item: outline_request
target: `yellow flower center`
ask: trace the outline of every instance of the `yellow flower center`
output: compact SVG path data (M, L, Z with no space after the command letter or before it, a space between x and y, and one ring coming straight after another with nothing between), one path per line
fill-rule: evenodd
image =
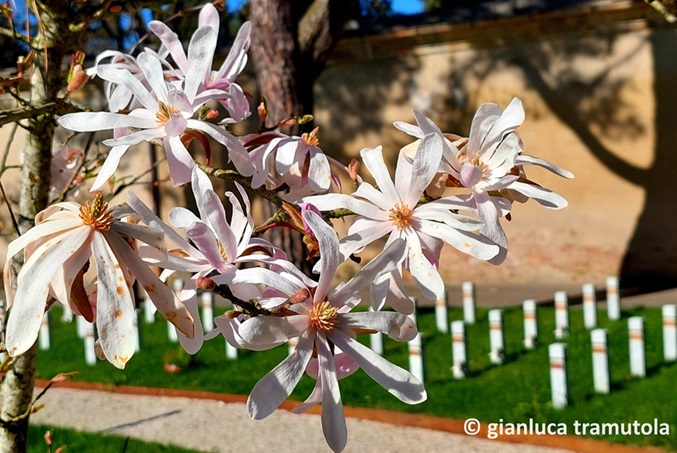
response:
M323 301L312 308L309 314L311 324L315 329L327 332L331 331L337 322L338 314L338 310L327 301Z
M228 256L225 248L221 242L217 240L218 248L219 248L219 252L224 262L228 262Z
M114 219L111 212L108 209L108 203L104 202L102 192L99 191L92 202L85 202L85 204L80 207L80 216L84 224L98 231L108 231L113 223Z
M396 227L402 229L409 225L413 217L413 210L402 202L399 202L390 210L389 219Z
M176 115L180 113L180 111L174 107L163 102L159 100L156 115L156 122L160 127L165 125L171 118L172 114Z
M317 138L317 133L319 129L319 127L314 128L310 133L303 133L301 136L302 140L304 140L308 145L312 146L319 147L320 143L318 136Z

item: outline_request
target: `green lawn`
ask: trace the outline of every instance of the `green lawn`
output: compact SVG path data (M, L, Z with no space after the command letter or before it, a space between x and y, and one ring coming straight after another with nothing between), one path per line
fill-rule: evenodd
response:
M145 442L120 436L91 433L69 430L58 427L36 425L29 428L29 440L28 451L35 452L50 452L44 438L47 431L52 432L52 447L51 451L55 452L60 447L64 447L63 452L130 453L190 453L194 451L172 446L165 446L155 443Z
M554 341L554 308L539 307L538 316L541 345L535 351L525 351L522 345L523 325L521 308L513 308L504 310L507 363L501 366L490 365L487 310L477 310L478 323L467 327L470 378L455 381L451 374L451 341L449 335L436 333L433 310L419 312L419 326L424 335L428 402L415 406L407 406L389 394L361 371L341 381L342 398L346 405L381 408L463 419L473 417L485 422L527 422L530 417L536 422L565 422L573 434L573 422L594 423L660 422L670 424L670 436L605 437L610 441L646 445L650 444L677 450L677 406L672 400L677 374L677 365L662 362L662 333L660 308L624 310L622 320L610 323L601 309L598 315L600 326L608 329L612 390L610 395L596 395L593 389L590 332L583 328L582 311L574 307L570 313L571 332L567 342L570 407L558 411L551 408L547 344ZM84 364L83 343L77 338L75 324L61 325L59 312L53 314L52 350L39 353L38 372L42 378L50 378L57 373L77 370L81 373L74 379L83 381L247 394L256 381L286 356L286 346L265 352L240 351L239 360L226 360L222 337L208 342L198 354L190 359L185 371L169 375L163 368L163 357L181 355L176 344L168 343L166 321L159 320L153 324L143 324L143 350L134 356L123 372L102 361L91 367ZM638 379L629 377L627 320L628 316L645 316L647 379ZM385 357L401 366L408 367L406 345L385 338ZM291 397L297 400L306 399L315 382L305 376ZM462 319L462 311L453 308L449 314L450 320Z

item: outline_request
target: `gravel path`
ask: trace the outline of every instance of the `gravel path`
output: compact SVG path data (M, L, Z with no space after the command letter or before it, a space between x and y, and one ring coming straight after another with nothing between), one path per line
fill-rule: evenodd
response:
M46 406L32 416L32 422L105 433L111 433L208 452L270 452L281 453L326 452L330 451L323 439L319 415L296 415L281 409L263 421L253 421L248 418L243 404L177 397L165 397L123 394L99 391L53 388L39 401ZM402 452L451 453L455 452L554 453L565 451L548 448L499 442L419 428L405 427L372 421L348 418L349 439L345 452Z

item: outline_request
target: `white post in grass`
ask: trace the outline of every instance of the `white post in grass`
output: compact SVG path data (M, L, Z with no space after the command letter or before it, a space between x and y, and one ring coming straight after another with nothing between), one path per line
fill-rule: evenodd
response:
M452 371L454 378L458 379L462 379L466 377L468 369L467 364L467 348L465 334L465 325L464 321L460 320L451 322L452 350L452 358L453 362Z
M436 322L437 330L442 333L448 333L449 324L448 323L447 297L446 289L444 293L440 299L436 301L435 306L435 310Z
M475 310L474 283L467 281L462 284L463 301L463 305L464 321L468 324L474 324L476 321Z
M491 350L490 355L490 361L494 364L501 364L504 362L505 354L504 346L505 346L502 322L502 309L493 309L488 312L488 314L490 333L490 346Z
M63 308L62 313L61 322L64 323L71 323L73 320L74 315L72 310L69 304L68 305L67 303L62 305Z
M135 352L139 352L141 349L141 334L139 326L140 325L139 320L140 315L141 316L141 309L135 309L134 316L132 320L133 324L133 330L134 340Z
M77 316L76 319L76 329L78 338L84 339L85 338L86 330L86 326L88 322L85 318L81 316Z
M592 358L593 364L593 374L594 388L597 393L608 394L610 390L609 362L607 348L607 330L599 328L591 331Z
M639 377L645 377L646 375L645 355L644 342L644 319L641 317L632 317L628 319L630 363L630 371L632 376Z
M556 339L562 339L568 336L569 325L568 302L568 297L566 291L559 291L554 294L555 308L555 329L554 334Z
M568 398L566 356L566 344L562 343L551 343L549 347L550 373L551 387L551 395L553 408L558 409L565 408L568 404Z
M663 328L663 341L664 357L665 361L669 362L677 360L677 330L676 326L677 314L677 306L673 304L667 304L662 306Z
M383 341L382 332L378 331L376 333L370 334L370 346L373 351L382 356L384 352L383 347ZM370 306L369 309L370 312L374 312L373 307Z
M594 285L590 283L585 283L582 288L583 300L584 324L585 328L590 329L594 329L597 325L597 316L595 295L595 289Z
M42 317L41 324L38 337L39 345L40 350L50 350L50 339L49 316L49 312L45 312Z
M238 357L238 349L227 342L229 341L225 341L225 346L226 358L230 360L236 360Z
M607 311L608 319L614 321L620 319L620 305L619 282L619 278L611 276L606 279L607 305Z
M532 299L528 299L523 302L524 330L524 344L526 349L530 350L535 348L538 343L538 335L537 312L536 301Z
M409 371L422 383L424 383L424 363L422 343L422 334L420 330L412 340L408 341L409 363ZM417 327L416 301L414 299L414 309L413 313L409 315Z
M298 343L298 337L292 337L294 338L290 338L287 343L288 347L288 355L291 355L294 351Z
M177 331L175 327L171 322L167 321L167 332L169 341L174 343L178 342ZM175 278L172 282L172 287L178 298L184 286L183 280L179 278Z
M206 333L211 332L214 328L213 301L213 293L209 291L206 291L201 293L202 317L202 321L205 334Z
M83 319L84 323L83 325L84 335L84 345L85 361L87 365L96 365L95 337L94 332L94 324L90 323Z
M157 310L156 306L155 306L145 290L140 285L139 288L140 297L142 300L142 304L144 312L144 319L146 323L151 324L155 322L155 314Z

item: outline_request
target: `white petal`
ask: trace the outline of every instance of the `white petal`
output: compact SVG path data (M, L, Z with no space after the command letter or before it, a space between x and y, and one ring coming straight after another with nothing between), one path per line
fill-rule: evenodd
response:
M417 332L416 325L410 317L402 313L381 311L376 311L372 312L360 312L340 314L338 318L340 327L348 327L352 329L358 329L356 328L375 330L385 333L391 338L397 341L410 341L416 336Z
M247 409L251 418L259 420L264 418L273 413L279 406L291 393L301 378L308 363L312 357L314 335L307 332L300 339L293 353L256 383L247 401Z
M319 280L314 297L315 303L323 301L326 297L330 286L335 276L338 265L342 262L339 251L339 241L336 233L319 215L312 211L308 210L303 213L303 219L309 226L318 241L321 255L321 267Z
M517 157L516 164L520 165L529 164L536 165L546 169L558 175L568 179L573 179L574 175L569 171L549 162L539 158L533 156L521 154Z
M508 188L521 193L533 199L545 207L553 209L560 209L565 208L568 204L567 200L561 196L543 187L533 184L518 182L513 182Z
M389 392L405 403L410 404L417 404L426 400L427 395L422 383L415 378L411 373L391 363L367 347L335 328L329 336L334 343L353 358L367 374Z
M110 130L117 128L135 127L136 128L154 128L158 126L154 123L133 116L108 112L79 112L65 115L59 118L58 122L62 126L67 129L79 132Z
M318 334L315 342L318 354L319 374L319 378L322 384L322 413L321 418L323 433L330 448L335 452L341 452L345 448L347 440L347 430L343 407L341 400L335 364L333 354L326 339L323 334Z
M284 317L262 316L257 316L244 321L239 327L238 332L242 339L247 342L253 344L280 343L302 335L309 325L309 321L308 316L298 315Z
M217 31L209 26L205 26L198 29L191 38L188 49L188 67L186 72L185 87L185 93L190 101L194 99L199 87L205 79L206 75L211 71L212 61L216 47L217 37Z
M409 250L409 259L408 264L410 273L416 282L419 289L426 298L430 300L440 300L444 295L445 290L444 283L439 273L423 254L419 238L415 232L408 232L406 235L407 243Z
M411 207L415 206L423 193L432 180L438 169L442 158L443 146L443 141L441 135L437 134L428 134L422 139L420 143L414 159L411 176L411 180L408 186L408 190L406 194L401 194L403 202Z
M132 92L135 96L147 110L154 112L157 108L157 100L139 80L130 72L126 70L117 69L111 65L102 65L97 68L97 74L103 79L118 84L122 85L127 89Z
M380 220L388 220L388 213L380 209L370 202L357 199L345 194L326 194L307 197L302 201L312 204L321 211L326 211L334 209L344 208L349 210L358 215L362 215L369 218Z
M396 190L383 157L381 146L374 148L365 148L360 151L360 154L365 165L374 178L377 185L386 198L394 204L401 199L403 194L399 194Z
M103 164L99 170L99 172L94 182L90 191L97 191L113 176L119 165L120 160L129 148L129 146L116 146L111 148Z

